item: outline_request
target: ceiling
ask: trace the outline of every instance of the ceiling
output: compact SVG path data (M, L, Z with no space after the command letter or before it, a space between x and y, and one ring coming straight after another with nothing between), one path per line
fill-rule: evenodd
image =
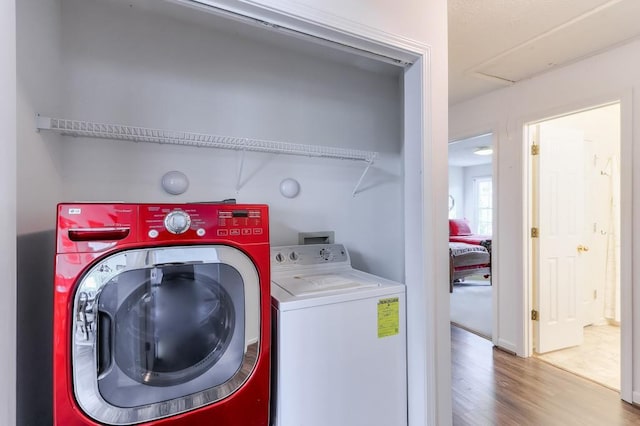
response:
M640 0L448 0L449 24L449 103L453 104L518 82L620 45L640 37Z
M449 157L448 162L449 166L466 167L484 164L488 164L492 162L492 156L482 156L473 153L479 147L492 147L492 134L486 134L449 143Z

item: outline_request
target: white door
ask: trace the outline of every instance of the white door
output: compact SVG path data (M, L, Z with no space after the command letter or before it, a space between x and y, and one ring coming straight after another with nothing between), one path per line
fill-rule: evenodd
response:
M563 128L552 122L548 122L537 125L539 154L536 158L538 174L534 178L537 184L537 212L539 236L534 246L537 250L537 278L536 295L538 319L533 326L537 327L535 352L542 353L582 344L583 339L583 323L580 310L580 283L583 279L582 274L581 256L584 252L578 248L582 245L584 196L583 163L583 146L584 140L582 132L572 129Z

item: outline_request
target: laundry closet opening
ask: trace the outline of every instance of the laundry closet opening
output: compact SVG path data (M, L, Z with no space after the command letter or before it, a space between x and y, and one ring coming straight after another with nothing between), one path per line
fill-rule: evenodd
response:
M45 5L34 1L18 2L18 140L18 230L24 247L20 281L30 285L18 285L18 308L21 321L18 382L39 384L18 389L19 424L51 424L51 386L34 367L40 358L49 360L53 344L49 330L52 311L50 274L37 272L28 266L53 257L53 244L32 245L26 237L38 232L50 233L54 227L55 204L62 201L191 202L236 198L238 202L269 203L271 245L296 244L299 232L334 231L336 241L348 247L353 267L396 281L405 282L405 226L403 119L403 68L292 37L261 27L242 24L168 2L135 0L127 2L103 0L52 0ZM145 143L35 131L35 115L181 132L218 135L376 152L375 162L353 194L367 164L348 160ZM161 175L172 170L182 171L189 179L189 188L183 195L168 195L160 186ZM291 200L280 195L279 184L288 177L300 182L300 194Z

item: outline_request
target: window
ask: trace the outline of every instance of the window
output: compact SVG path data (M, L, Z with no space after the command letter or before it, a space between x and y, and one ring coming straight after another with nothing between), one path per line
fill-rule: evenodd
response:
M457 218L456 207L455 199L450 193L449 195L449 202L448 200L449 205L448 206L449 210L449 214L448 218L451 219L455 219Z
M474 205L476 232L481 235L492 235L492 178L489 176L485 177L479 177L474 179Z

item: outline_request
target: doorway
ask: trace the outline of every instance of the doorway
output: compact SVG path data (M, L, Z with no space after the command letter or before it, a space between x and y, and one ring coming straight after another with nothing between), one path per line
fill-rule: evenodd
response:
M621 254L620 162L621 156L620 103L614 103L529 124L526 129L531 148L529 186L531 211L530 290L532 295L533 353L540 359L618 391L621 387Z
M453 141L449 143L448 169L449 173L449 251L450 273L450 319L453 324L490 340L493 338L493 311L494 289L492 285L492 241L494 232L494 205L493 132Z

